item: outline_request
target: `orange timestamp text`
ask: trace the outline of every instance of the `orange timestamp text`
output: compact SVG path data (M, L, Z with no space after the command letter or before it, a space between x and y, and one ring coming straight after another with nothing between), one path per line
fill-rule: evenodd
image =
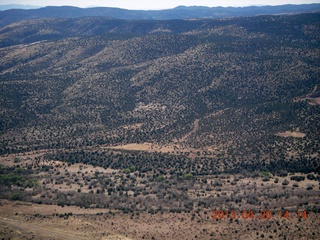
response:
M229 210L222 211L224 210L214 210L213 212L212 219L216 220L229 219L267 219L269 220L275 217L277 217L280 219L299 218L307 219L307 212L305 211L299 211L295 212L283 211L281 210L277 212L273 213L272 211L268 210L260 210L260 214L256 214L254 211L250 211L244 210L240 213L234 210L228 211Z

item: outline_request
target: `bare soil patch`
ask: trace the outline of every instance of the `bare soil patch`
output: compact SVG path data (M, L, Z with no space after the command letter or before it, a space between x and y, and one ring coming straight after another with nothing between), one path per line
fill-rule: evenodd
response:
M295 131L286 131L284 132L280 132L275 134L276 136L287 137L302 138L306 136L306 134L304 133L299 132Z
M161 145L149 143L129 143L131 144L120 145L109 147L107 148L116 149L130 150L139 151L158 152L169 153L171 152L172 153L177 150L182 151L186 151L186 149L183 149L180 145L176 144L169 145Z

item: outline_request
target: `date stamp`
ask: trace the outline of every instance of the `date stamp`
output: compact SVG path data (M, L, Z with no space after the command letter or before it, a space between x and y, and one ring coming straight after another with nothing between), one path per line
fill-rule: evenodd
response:
M306 219L307 217L307 211L299 211L295 212L283 211L273 212L269 210L260 210L260 213L255 213L254 211L250 211L244 210L240 213L234 210L228 211L229 210L222 211L224 210L214 210L213 213L212 218L213 220L232 219L261 219L261 220L265 219L269 220L275 218L275 217L279 219L293 219L291 218Z

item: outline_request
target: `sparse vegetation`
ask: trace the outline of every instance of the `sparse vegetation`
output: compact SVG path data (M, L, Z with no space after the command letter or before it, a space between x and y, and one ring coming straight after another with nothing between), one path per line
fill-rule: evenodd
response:
M175 222L180 229L190 230L189 221L196 226L192 236L182 232L180 238L223 239L227 232L236 238L243 235L249 238L282 238L297 225L302 238L315 238L319 233L317 221L320 207L319 194L320 168L320 120L319 89L320 85L319 52L320 27L319 13L306 14L250 17L220 20L122 21L91 17L78 19L47 19L24 21L0 30L0 70L1 92L0 135L2 140L0 151L0 197L15 201L19 200L36 204L58 206L66 212L49 214L52 219L65 220L88 217L67 212L71 208L80 207L84 212L97 210L90 220L97 220L96 226L107 226L118 233L126 231L140 239L167 239L158 228L152 234L142 230L138 234L132 226L123 228L117 217L132 223L139 221L148 226L162 218L169 223ZM214 209L223 210L247 211L249 220L231 219L213 221L211 214ZM282 211L284 219L300 210L305 215L290 222L272 218L262 224L252 217L254 212L258 214L263 210L276 217ZM27 221L40 220L49 217L35 214ZM307 213L313 216L307 227L303 222ZM208 230L208 224L215 225L214 231ZM155 29L170 29L160 32Z

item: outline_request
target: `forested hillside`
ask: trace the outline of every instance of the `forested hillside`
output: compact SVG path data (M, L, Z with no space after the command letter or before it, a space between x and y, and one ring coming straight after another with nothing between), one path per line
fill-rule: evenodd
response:
M0 31L1 129L1 154L42 149L71 149L118 146L132 143L139 144L149 143L157 147L172 146L171 154L210 163L206 171L232 171L240 166L247 169L266 168L274 171L280 168L307 172L319 171L319 149L320 110L319 103L320 81L319 65L320 13L250 17L212 20L169 20L164 21L120 20L98 17L28 20L5 26Z

